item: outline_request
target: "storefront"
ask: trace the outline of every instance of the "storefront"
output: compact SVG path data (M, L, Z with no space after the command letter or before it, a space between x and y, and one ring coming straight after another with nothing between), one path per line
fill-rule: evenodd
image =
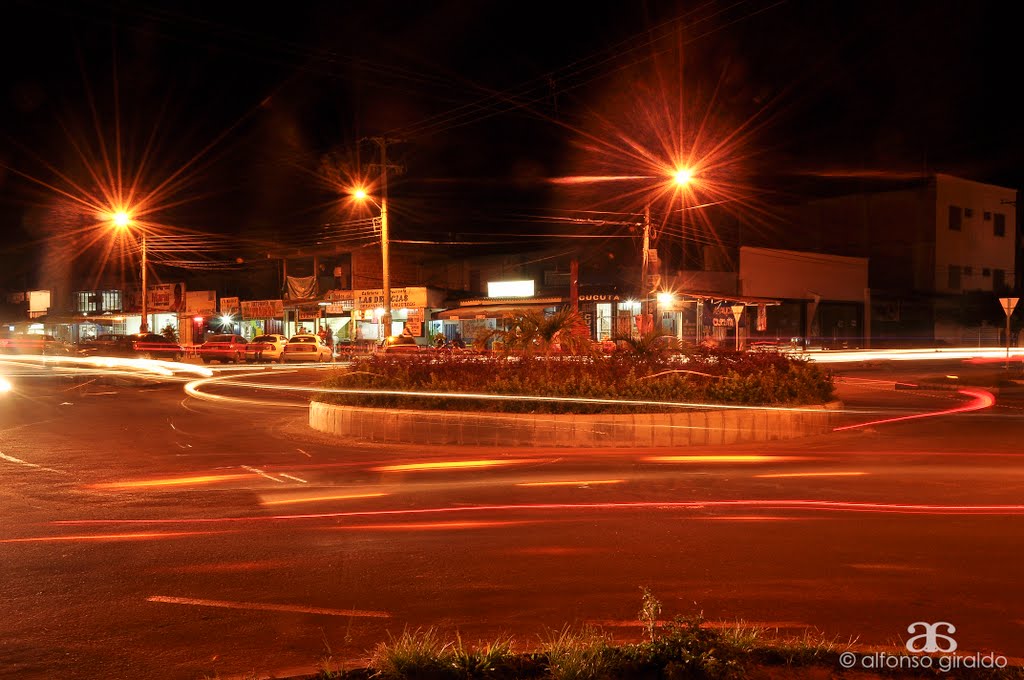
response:
M391 288L391 309L392 321L390 330L382 327L385 310L383 306L384 296L382 289L362 289L353 291L352 317L355 328L355 343L374 343L389 335L401 335L406 328L422 344L429 344L429 328L427 321L433 312L442 308L444 292L436 289L425 287Z
M460 301L459 306L435 313L431 325L431 331L436 338L436 333L443 333L447 340L451 341L458 335L465 343L470 344L494 330L504 328L508 320L523 312L534 311L546 314L553 313L569 303L564 297L546 297L502 298L480 298Z

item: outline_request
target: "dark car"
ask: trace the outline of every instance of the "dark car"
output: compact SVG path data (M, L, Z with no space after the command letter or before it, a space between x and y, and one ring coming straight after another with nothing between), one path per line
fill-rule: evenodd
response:
M162 335L151 333L138 333L125 336L118 340L115 346L114 356L125 356L133 358L156 359L175 361L180 361L184 354L183 348L176 342Z
M82 356L106 356L116 354L119 345L124 342L125 335L119 334L100 334L93 338L78 343L77 348L77 353Z
M248 343L243 336L232 334L211 335L198 349L198 356L205 362L218 361L222 363L241 363L245 358Z

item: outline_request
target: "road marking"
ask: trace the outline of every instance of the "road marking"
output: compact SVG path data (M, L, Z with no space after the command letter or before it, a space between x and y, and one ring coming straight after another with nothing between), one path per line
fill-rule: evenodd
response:
M381 611L336 609L250 602L240 602L161 596L151 596L145 599L151 602L200 606L247 610L257 610L330 615L334 616L380 618L392 618L390 613Z
M26 461L1 453L0 454L0 459L15 463L40 470L62 474L67 474L67 472L43 466Z
M286 473L278 473L280 476L300 482L304 484L308 483L308 481L298 477L290 475Z
M268 474L256 468L244 465L240 465L241 468L276 482L279 483L284 483L284 481Z
M300 448L298 448L297 451L308 457L312 458L311 454L307 453L307 452Z

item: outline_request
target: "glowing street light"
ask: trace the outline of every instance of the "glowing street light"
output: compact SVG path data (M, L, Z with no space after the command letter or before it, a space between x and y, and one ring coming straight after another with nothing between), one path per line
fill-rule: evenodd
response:
M147 286L147 249L145 229L139 227L141 238L141 278L142 302L140 331L144 333L149 331L148 323L147 304L148 291ZM110 213L110 221L120 232L128 232L135 223L129 212L123 209L119 209Z
M681 168L674 173L673 178L676 184L681 187L689 184L693 178L693 172L688 168Z

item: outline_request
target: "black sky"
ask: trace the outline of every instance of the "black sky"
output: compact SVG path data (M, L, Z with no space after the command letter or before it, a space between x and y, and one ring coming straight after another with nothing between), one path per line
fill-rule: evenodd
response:
M0 227L9 247L36 236L34 221L56 198L47 184L70 188L58 175L89 185L75 143L94 161L114 145L117 120L126 167L138 168L148 141L152 147L143 176L148 186L186 166L166 219L196 230L237 234L273 229L299 235L325 222L349 218L321 178L327 157L375 163L375 147L359 140L385 134L406 140L391 150L406 172L391 182L399 229L422 234L512 228L518 215L573 208L542 179L594 172L617 161L579 151L588 134L607 135L608 126L634 139L658 139L625 109L651 107L673 120L672 102L694 101L687 115L707 112L716 133L751 124L736 162L747 182L770 188L788 176L941 171L1018 188L1023 182L1021 115L1012 103L1019 83L1018 17L1007 3L756 0L733 2L435 2L171 3L95 1L10 2L0 33ZM678 85L681 62L683 96L652 102L648 86L662 78Z

